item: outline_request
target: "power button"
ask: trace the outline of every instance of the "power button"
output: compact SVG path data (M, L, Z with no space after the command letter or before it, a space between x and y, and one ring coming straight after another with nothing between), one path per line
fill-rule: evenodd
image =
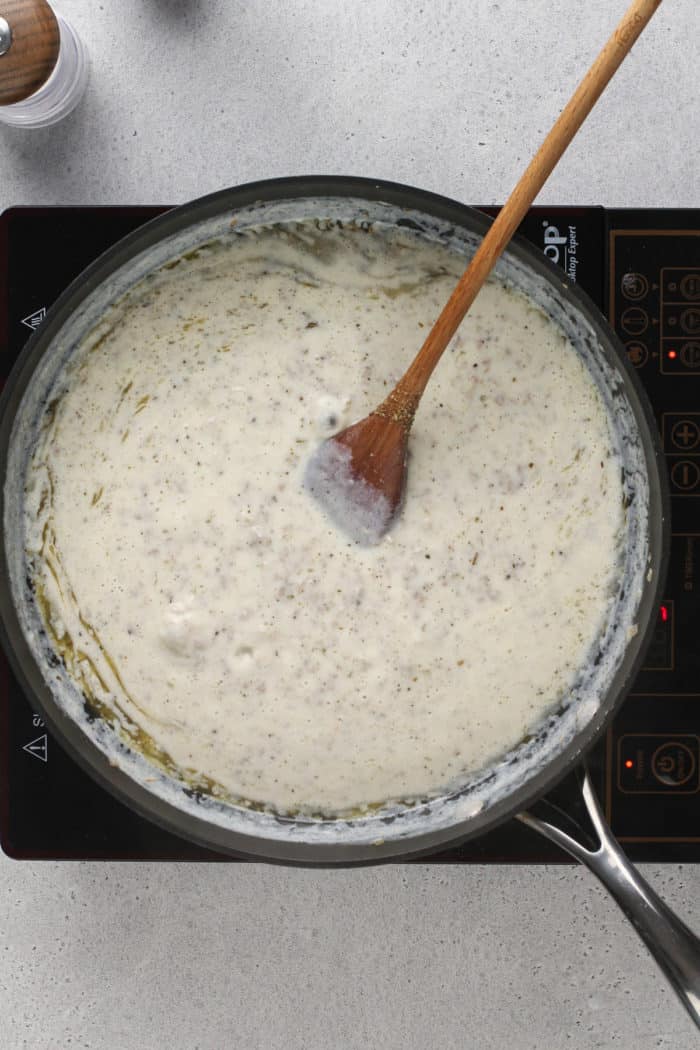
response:
M694 734L626 734L618 740L618 786L624 794L693 794L700 791L700 738Z
M651 768L652 774L659 783L671 788L683 786L694 776L697 766L696 756L686 744L677 741L673 741L659 746L651 757Z

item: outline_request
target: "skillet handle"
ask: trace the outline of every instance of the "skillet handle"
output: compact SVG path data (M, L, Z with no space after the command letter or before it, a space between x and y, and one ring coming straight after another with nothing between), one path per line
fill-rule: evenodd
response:
M610 893L632 924L674 989L696 1025L700 1029L700 939L669 909L626 858L606 823L595 796L587 771L581 785L582 798L592 825L598 838L598 848L590 848L585 831L566 814L546 803L547 820L526 812L517 815L520 821L558 845L588 867ZM575 839L570 833L572 829L578 834Z
M48 79L57 63L60 46L60 35L58 23L53 11L46 0L0 0L0 106L14 104L27 98L39 90Z

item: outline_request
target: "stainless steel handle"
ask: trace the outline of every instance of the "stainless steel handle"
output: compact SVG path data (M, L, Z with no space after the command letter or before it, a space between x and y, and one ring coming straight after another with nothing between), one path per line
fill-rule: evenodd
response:
M611 894L634 927L672 986L696 1025L700 1028L700 939L669 909L626 858L607 825L598 804L587 771L581 782L582 800L599 841L596 848L586 845L587 835L574 819L551 806L547 806L547 820L526 812L518 814L518 819L564 849L591 870Z

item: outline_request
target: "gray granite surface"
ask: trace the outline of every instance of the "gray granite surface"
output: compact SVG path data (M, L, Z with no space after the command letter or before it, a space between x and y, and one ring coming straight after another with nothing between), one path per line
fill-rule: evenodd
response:
M0 1049L181 1050L327 1050L461 1048L535 1050L689 1050L700 1041L633 932L589 874L574 867L385 868L346 872L314 872L276 867L84 863L16 863L0 855ZM392 178L481 204L502 200L625 5L619 0L425 0L118 0L63 0L61 9L86 41L92 60L92 79L81 107L61 125L36 133L0 127L0 208L22 203L180 202L223 186L264 177L317 171ZM541 196L544 203L699 207L698 0L667 0ZM658 892L700 929L700 865L644 866Z

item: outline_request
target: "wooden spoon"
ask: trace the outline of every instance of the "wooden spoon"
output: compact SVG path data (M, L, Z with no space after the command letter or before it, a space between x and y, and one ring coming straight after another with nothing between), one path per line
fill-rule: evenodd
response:
M366 417L323 442L310 461L306 474L306 485L325 510L355 541L365 544L377 543L392 523L403 502L406 477L408 437L419 402L433 370L486 279L554 167L662 0L634 0L612 35L567 104L489 230L409 368L386 399Z

